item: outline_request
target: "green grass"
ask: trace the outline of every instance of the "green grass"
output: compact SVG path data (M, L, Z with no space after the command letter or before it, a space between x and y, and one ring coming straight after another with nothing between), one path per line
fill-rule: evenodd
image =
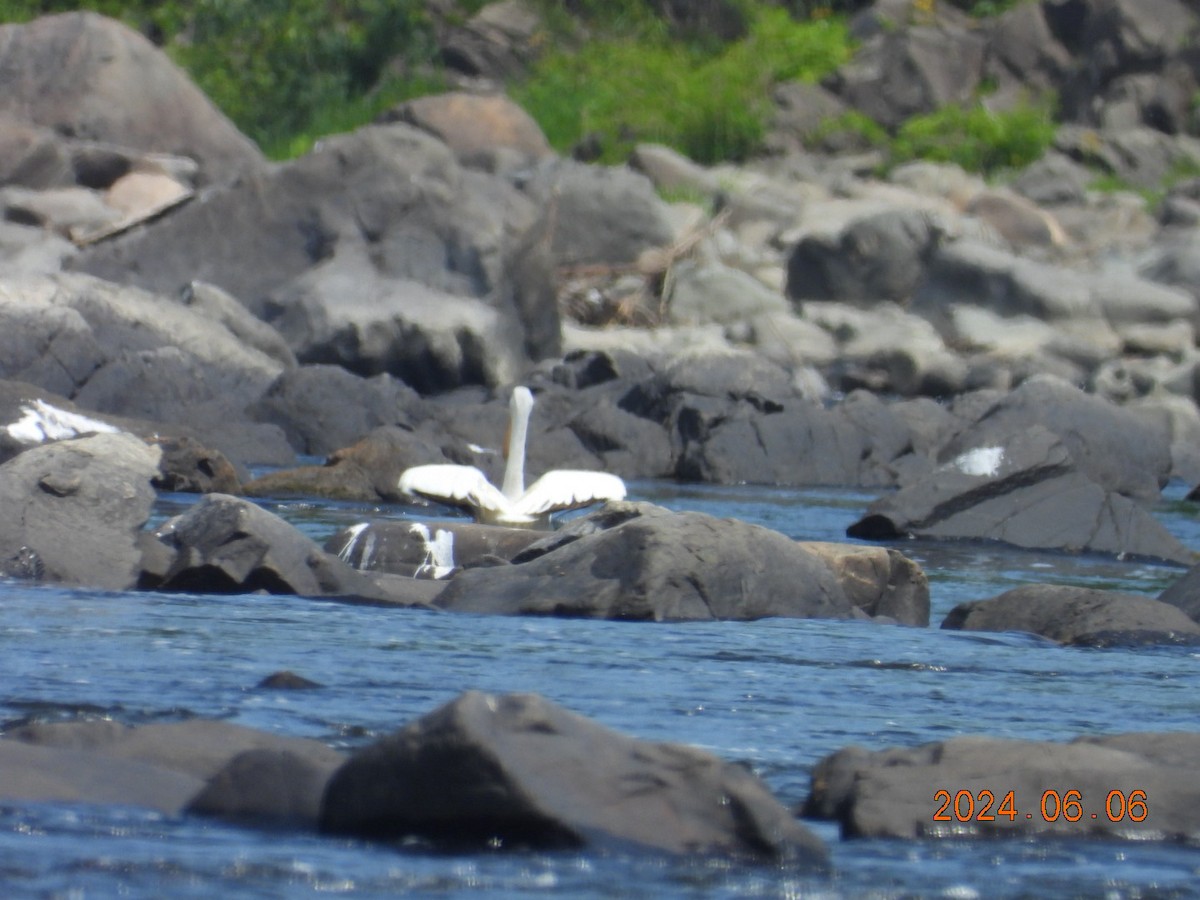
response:
M991 173L1025 166L1041 157L1053 142L1056 128L1050 104L1025 103L1004 112L994 112L977 103L969 106L950 105L927 115L915 116L902 124L890 145L891 158L896 163L916 159L955 163L972 172Z
M746 38L716 50L668 40L659 30L635 30L590 41L580 48L550 54L541 60L528 80L512 90L513 96L541 125L552 145L563 153L588 136L600 135L604 162L624 160L633 144L643 141L666 143L701 163L743 159L761 145L770 112L769 88L777 82L793 79L816 80L848 59L852 48L844 22L828 19L798 22L779 8L761 8L753 15Z

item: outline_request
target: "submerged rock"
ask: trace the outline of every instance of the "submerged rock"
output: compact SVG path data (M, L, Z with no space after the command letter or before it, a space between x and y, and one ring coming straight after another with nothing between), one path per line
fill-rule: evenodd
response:
M944 629L979 631L1021 631L1034 633L1064 644L1098 645L1190 642L1200 644L1200 626L1176 606L1149 597L1112 591L1062 585L1032 584L1013 589L991 599L958 604L941 623Z
M355 754L331 779L323 802L321 825L324 832L385 839L424 838L438 847L526 849L588 848L783 859L819 866L827 859L822 843L788 813L749 770L685 745L640 741L611 730L533 694L494 695L471 691Z

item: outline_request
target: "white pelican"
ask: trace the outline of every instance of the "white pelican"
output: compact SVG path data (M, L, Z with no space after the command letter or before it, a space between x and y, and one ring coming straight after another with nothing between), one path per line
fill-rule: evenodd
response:
M600 501L624 499L626 492L624 482L614 474L584 470L552 470L541 476L526 490L524 484L525 449L530 416L535 401L527 387L519 386L514 389L510 403L510 421L506 455L506 465L501 490L492 485L481 470L473 466L442 464L415 466L404 471L399 480L399 489L408 494L463 508L479 523L546 526L552 513L587 506Z

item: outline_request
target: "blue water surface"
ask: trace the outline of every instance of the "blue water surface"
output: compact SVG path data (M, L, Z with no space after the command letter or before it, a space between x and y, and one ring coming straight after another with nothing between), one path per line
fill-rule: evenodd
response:
M751 765L786 805L802 803L813 764L849 743L873 749L976 733L1001 737L1064 740L1083 734L1195 729L1200 705L1200 655L1195 648L1067 649L1029 635L944 632L935 627L952 606L1034 581L1095 586L1155 595L1183 570L1137 561L1022 552L983 544L897 545L927 568L933 592L933 627L926 629L816 620L665 624L472 616L345 605L287 597L112 593L0 583L0 719L8 723L91 714L133 724L204 715L351 749L400 727L468 689L538 693L620 731L648 739L685 742ZM1084 840L841 841L833 824L808 823L832 847L833 871L817 874L784 866L589 853L448 855L284 831L257 832L197 818L175 819L137 809L27 804L0 808L0 884L4 896L75 897L541 896L552 897L1200 897L1200 849L1170 844ZM760 523L800 539L840 540L872 497L859 492L634 483L635 498ZM374 516L403 516L403 508L282 502L264 504L321 541L343 524ZM1162 521L1189 546L1200 549L1196 510L1175 487L1158 510ZM255 689L262 677L286 668L321 683L321 690L294 692ZM168 495L159 513L167 516L195 499Z

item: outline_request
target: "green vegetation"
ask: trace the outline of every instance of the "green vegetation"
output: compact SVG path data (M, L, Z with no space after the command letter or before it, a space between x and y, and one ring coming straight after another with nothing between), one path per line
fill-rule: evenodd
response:
M786 4L736 0L745 27L740 38L723 42L707 33L673 33L652 0L532 0L542 13L547 51L525 82L509 86L512 96L535 117L556 149L566 152L585 140L599 147L601 161L622 161L636 141L662 142L703 163L743 159L759 149L771 114L771 87L787 80L818 80L845 62L853 52L846 15L861 6L856 0L790 0ZM160 44L226 114L273 158L303 154L319 136L359 127L399 101L442 89L431 25L423 0L167 0L0 0L0 21L24 21L46 13L87 8L122 19ZM977 172L1020 165L1038 156L1054 135L1049 109L1031 106L996 115L979 107L952 107L908 121L894 137L861 114L850 113L827 125L828 133L843 132L863 144L888 150L896 161L922 157L955 162ZM1023 0L920 0L921 10L932 11L939 1L973 12L1000 10ZM458 0L454 15L465 21L486 0Z
M1007 168L1018 168L1037 160L1053 142L1056 129L1049 104L1037 105L1026 103L1007 111L992 112L979 103L968 107L951 105L929 114L911 118L902 125L891 144L891 154L896 163L919 158L958 164L968 171L992 173Z
M671 145L697 161L708 163L745 157L758 147L766 130L771 86L791 78L815 80L848 59L851 47L844 23L836 20L796 21L783 9L763 7L753 11L746 37L729 45L713 48L669 39L664 30L631 14L620 18L622 29L578 47L547 54L537 65L527 83L513 87L513 96L541 125L552 145L564 152L586 138L601 135L602 160L622 160L636 141L653 141Z

